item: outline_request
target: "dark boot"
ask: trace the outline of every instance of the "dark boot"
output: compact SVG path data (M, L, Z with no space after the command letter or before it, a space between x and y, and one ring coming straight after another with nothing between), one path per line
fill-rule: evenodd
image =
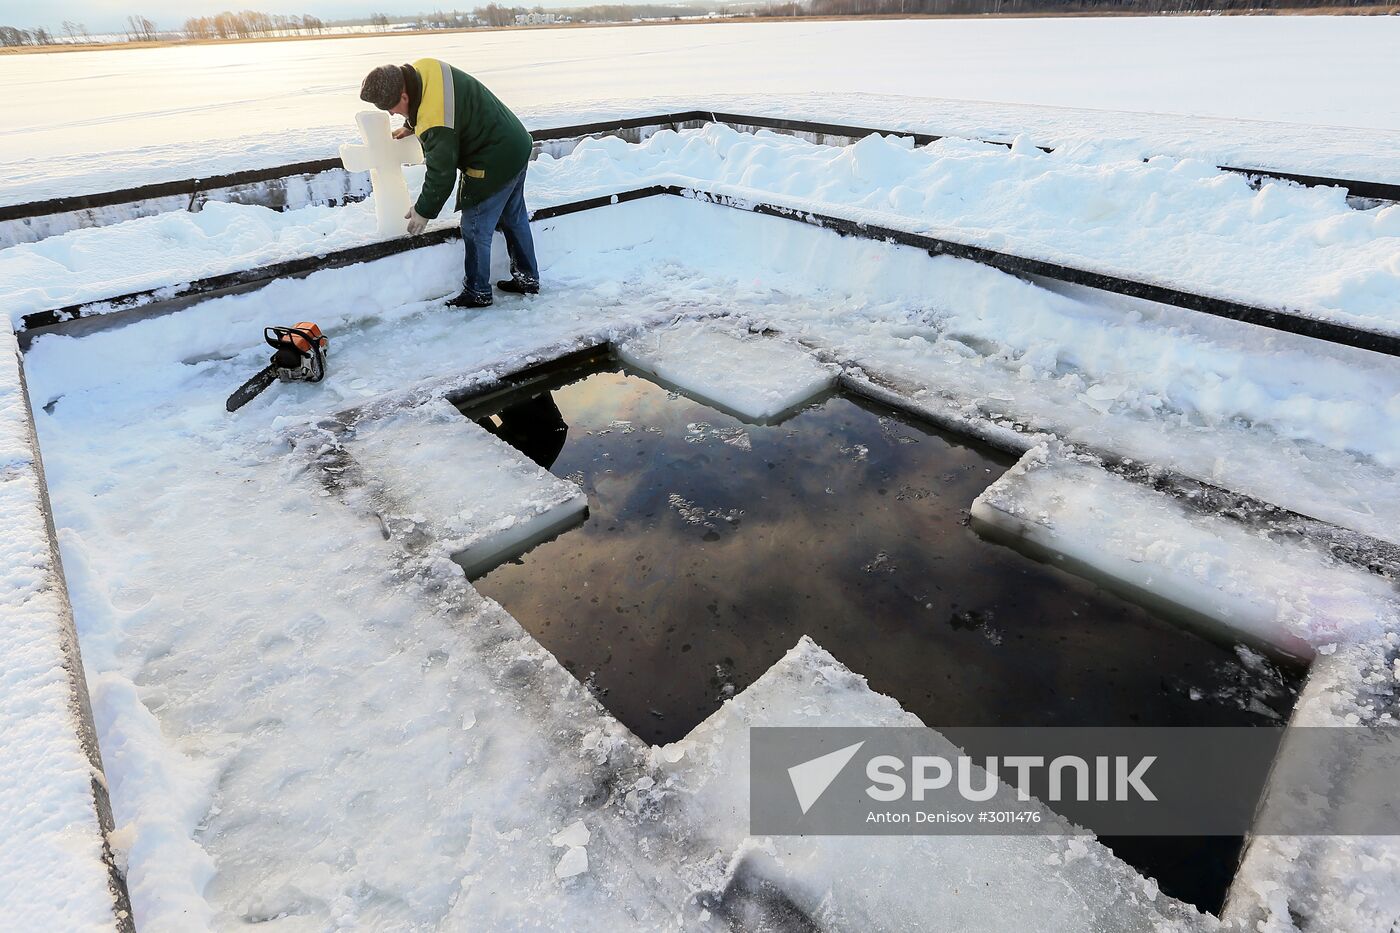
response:
M447 306L462 309L469 309L489 307L493 304L493 298L490 294L478 295L465 290L446 302Z
M517 277L506 280L498 281L495 287L504 292L525 295L537 295L540 291L539 282Z

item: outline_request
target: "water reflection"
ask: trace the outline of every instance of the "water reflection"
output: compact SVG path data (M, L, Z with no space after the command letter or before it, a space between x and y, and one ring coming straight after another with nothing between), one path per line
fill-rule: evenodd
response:
M1253 672L1232 654L1076 577L982 540L967 525L968 504L1012 462L1009 457L889 416L846 398L834 397L777 426L750 426L623 372L606 372L511 403L488 426L537 462L582 484L590 499L589 521L477 580L477 587L503 604L574 672L609 690L607 705L624 723L650 742L679 739L734 691L754 681L805 633L930 724L1249 724L1289 709L1294 685L1282 674Z
M567 439L568 426L551 393L546 391L534 397L511 404L494 415L477 419L476 423L516 448L546 470L553 466Z

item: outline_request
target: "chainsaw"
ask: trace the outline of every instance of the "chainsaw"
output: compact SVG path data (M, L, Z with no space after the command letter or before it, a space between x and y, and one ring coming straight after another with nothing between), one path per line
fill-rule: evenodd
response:
M325 360L329 341L316 323L300 322L291 327L265 327L264 340L274 351L268 365L236 390L227 400L226 407L229 412L234 412L245 405L277 380L285 382L299 381L315 383L320 382L326 374Z

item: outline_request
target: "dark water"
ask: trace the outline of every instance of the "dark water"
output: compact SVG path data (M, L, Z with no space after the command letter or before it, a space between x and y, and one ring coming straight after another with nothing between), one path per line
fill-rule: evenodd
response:
M1011 457L842 396L832 396L776 426L750 426L631 374L611 370L491 403L503 416L487 424L557 475L579 482L589 495L589 520L476 581L477 588L501 603L638 736L655 743L679 740L730 695L747 687L805 634L931 725L1243 725L1277 723L1291 710L1297 683L1265 665L1245 666L1231 649L1209 642L1083 580L979 538L967 524L970 502L1014 462ZM1104 839L1177 896L1216 909L1233 870L1239 839Z

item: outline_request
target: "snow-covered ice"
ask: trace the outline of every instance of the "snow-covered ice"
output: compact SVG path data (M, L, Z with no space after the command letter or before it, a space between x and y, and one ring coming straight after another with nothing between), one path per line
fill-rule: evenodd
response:
M651 330L618 345L617 354L624 362L713 405L756 423L774 419L798 407L834 385L837 367L819 361L802 348L784 340L696 322L686 322Z
M1291 933L1301 928L1312 930L1384 930L1400 912L1400 837L1380 835L1358 836L1312 836L1260 835L1250 840L1221 917L1236 928L1271 933ZM1293 718L1293 725L1316 728L1395 728L1400 718L1395 698L1400 672L1396 660L1400 638L1393 632L1357 643L1324 647L1311 668ZM1289 739L1285 736L1275 774L1300 767L1324 782L1311 788L1329 797L1347 794L1355 777L1345 761L1290 760ZM1266 792L1263 807L1300 805L1298 799Z
M0 837L0 892L9 926L26 930L112 931L116 908L94 796L94 779L101 780L82 742L94 740L74 690L75 645L68 598L48 526L40 461L23 387L20 355L7 318L0 313L0 530L0 658L5 659L0 679Z
M757 726L918 726L920 722L806 637L784 658L680 742L653 750L651 759L657 771L657 791L696 824L720 851L734 853L726 868L728 883L740 872L756 873L774 884L824 928L846 930L923 929L936 917L936 929L971 931L1031 930L1180 931L1210 928L1208 919L1165 895L1096 840L1082 836L796 836L748 839L749 728ZM914 871L921 883L907 883Z
M433 526L435 536L471 576L582 519L588 500L575 485L550 475L513 447L460 415L448 402L442 401L379 418L362 420L355 424L348 450L395 513L415 525Z
M615 139L587 140L562 161L542 156L532 168L533 183L547 190L566 180L589 187L605 180L621 190L655 178L801 209L825 212L1168 286L1400 333L1400 204L1361 212L1350 207L1341 188L1305 188L1277 181L1255 191L1244 178L1195 159L1125 157L1109 143L1042 152L1022 137L1011 150L950 138L916 149L912 139L872 136L846 147L820 146L774 133L744 134L716 124L700 131L657 133L636 147Z

